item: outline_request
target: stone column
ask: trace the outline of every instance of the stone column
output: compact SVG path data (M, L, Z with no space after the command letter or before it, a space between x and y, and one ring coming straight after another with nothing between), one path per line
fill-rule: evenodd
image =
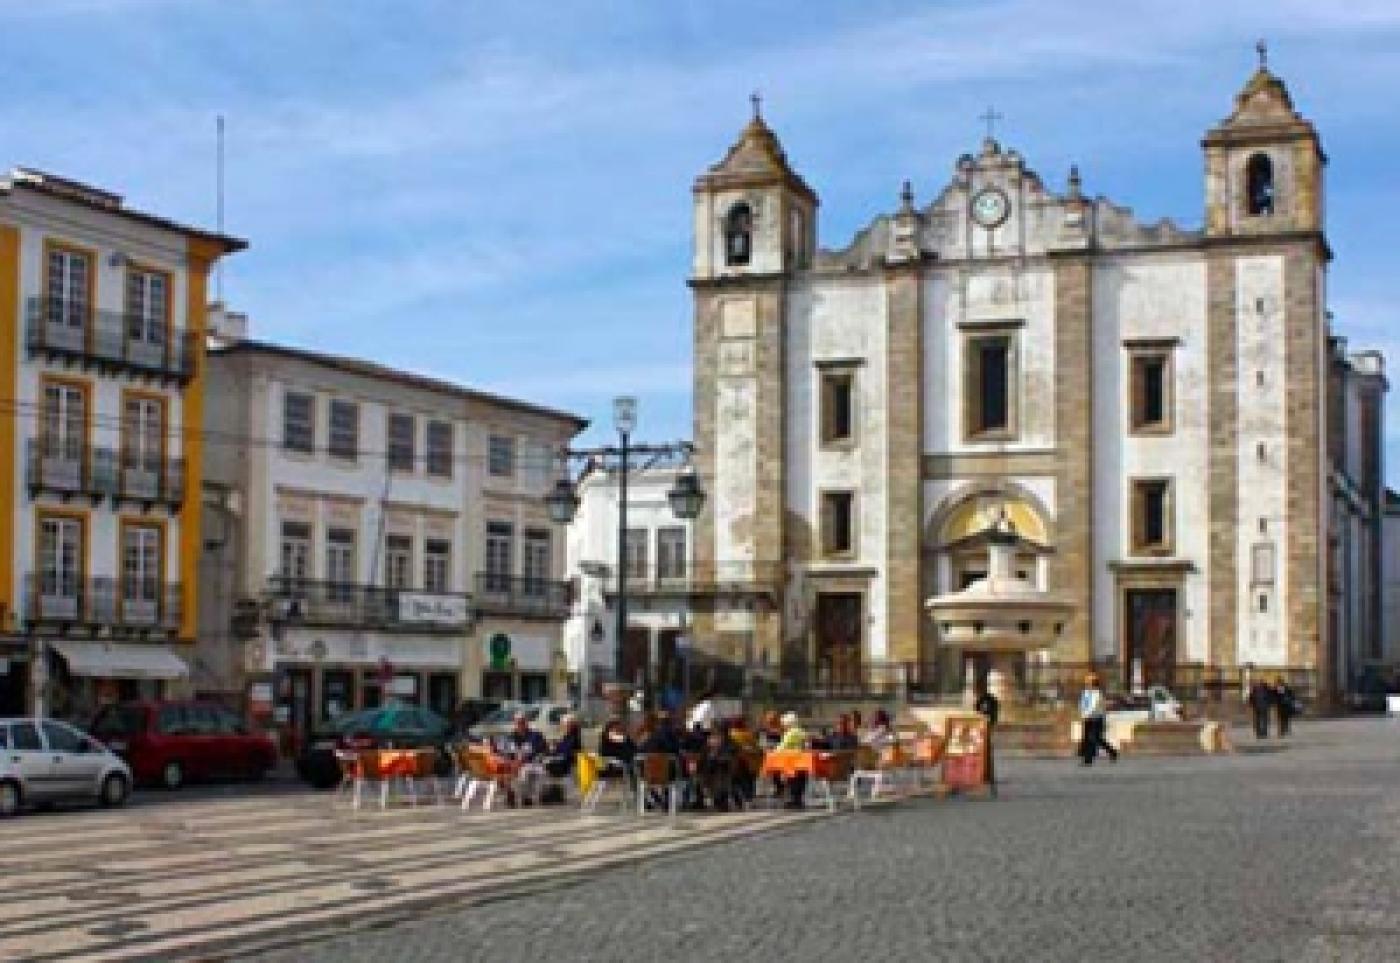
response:
M1074 609L1054 650L1057 660L1088 663L1094 659L1093 587L1094 565L1092 532L1095 503L1093 480L1093 427L1092 262L1087 255L1061 255L1054 262L1055 304L1055 348L1056 516L1055 531L1057 553L1052 563L1052 589L1073 603Z
M885 282L888 322L886 353L886 438L888 509L886 524L886 635L889 659L913 663L922 659L925 622L921 595L922 527L923 373L921 272L917 262L888 269Z

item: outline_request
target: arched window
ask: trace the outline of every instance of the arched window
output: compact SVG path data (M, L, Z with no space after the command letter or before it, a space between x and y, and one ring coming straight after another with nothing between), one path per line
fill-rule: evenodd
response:
M1248 215L1268 216L1274 213L1275 197L1272 162L1266 154L1256 153L1249 158L1246 168L1246 197L1247 211Z
M753 219L751 209L747 203L740 202L731 207L725 219L725 248L726 264L730 266L748 265L751 256Z

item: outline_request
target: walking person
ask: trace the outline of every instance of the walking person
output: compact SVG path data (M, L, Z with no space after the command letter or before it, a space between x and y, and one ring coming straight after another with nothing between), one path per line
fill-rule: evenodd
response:
M986 777L991 795L997 797L997 784L994 761L994 732L998 721L1000 705L999 700L983 682L974 706L975 710L987 719Z
M1297 700L1294 692L1283 677L1279 676L1276 680L1273 691L1278 721L1278 731L1281 739L1289 735L1291 720L1297 711Z
M1272 687L1261 678L1251 685L1247 700L1252 712L1256 739L1266 739L1269 735L1269 716L1275 701L1275 697Z
M1116 762L1118 757L1118 750L1108 743L1105 737L1106 722L1104 698L1097 675L1090 673L1085 680L1085 685L1080 697L1079 710L1081 721L1081 733L1080 754L1082 765L1092 765L1100 749L1107 753L1111 761Z

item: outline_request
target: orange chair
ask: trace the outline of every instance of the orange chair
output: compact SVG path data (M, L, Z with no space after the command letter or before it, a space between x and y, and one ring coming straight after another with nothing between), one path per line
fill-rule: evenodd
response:
M496 793L506 776L497 762L491 755L489 750L471 748L464 754L468 780L462 795L461 809L466 812L479 791L484 793L483 810L492 810Z
M674 823L677 818L684 788L678 760L674 756L663 753L647 753L637 756L636 763L638 770L638 814L644 816L648 797L652 791L661 792L667 799L667 806L670 820Z

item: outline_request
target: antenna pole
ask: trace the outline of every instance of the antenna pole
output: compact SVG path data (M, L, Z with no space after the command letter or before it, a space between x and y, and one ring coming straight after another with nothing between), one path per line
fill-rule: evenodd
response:
M225 118L220 113L216 118L216 229L221 236L224 232L225 169ZM223 302L223 264L221 258L216 264L215 287L216 301Z

